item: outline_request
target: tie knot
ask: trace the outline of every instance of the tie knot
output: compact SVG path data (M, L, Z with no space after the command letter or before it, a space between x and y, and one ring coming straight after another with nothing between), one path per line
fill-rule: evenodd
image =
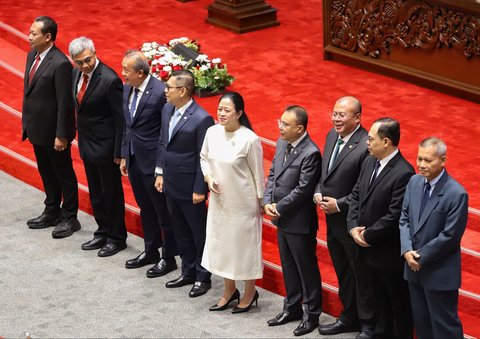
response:
M290 142L289 144L288 142L286 150L288 154L290 154L293 148L293 146Z
M84 81L88 81L89 76L87 74L83 74L83 77Z
M381 165L381 164L379 160L377 160L375 165L375 169L379 169Z
M427 181L425 184L425 191L428 192L429 192L431 188L431 184Z
M37 54L35 58L36 62L38 60L39 61L41 59L40 54Z
M138 94L140 90L137 88L135 88L134 91L135 91L135 95L139 95Z
M337 138L337 143L339 146L343 144L344 142L344 140L340 138L338 140Z

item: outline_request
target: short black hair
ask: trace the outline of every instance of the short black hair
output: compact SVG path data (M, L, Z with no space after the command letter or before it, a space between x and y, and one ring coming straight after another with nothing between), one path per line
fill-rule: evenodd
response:
M192 72L188 70L182 69L184 70L180 70L174 71L172 72L171 77L174 77L176 82L177 86L181 86L186 88L189 96L192 97L194 93L195 85L195 78Z
M391 139L393 146L399 146L400 136L400 123L396 120L392 118L388 117L384 117L376 120L373 122L379 124L377 133L381 139L386 138Z
M308 120L308 115L306 110L304 107L297 105L291 105L286 108L285 111L295 113L297 122L297 124L304 126L304 129L307 130Z
M50 33L51 35L51 40L55 42L57 34L58 28L58 26L54 19L48 16L40 16L34 19L35 22L41 22L43 23L43 27L41 28L42 34L46 35L44 34Z

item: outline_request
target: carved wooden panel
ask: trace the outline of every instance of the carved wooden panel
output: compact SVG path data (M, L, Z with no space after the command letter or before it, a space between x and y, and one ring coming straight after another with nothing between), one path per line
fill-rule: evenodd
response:
M480 5L468 0L457 0L452 7L449 0L439 1L392 0L324 0L325 48L327 58L335 58L335 54L341 54L342 62L351 55L357 63L362 60L360 56L364 57L363 61L382 67L388 66L391 72L398 65L397 72L413 75L418 72L426 72L422 77L427 81L430 73L432 82L444 86L451 82L455 88L455 94L462 87L469 93L466 97L480 101ZM445 65L455 63L456 72L445 70ZM432 65L432 61L439 65Z

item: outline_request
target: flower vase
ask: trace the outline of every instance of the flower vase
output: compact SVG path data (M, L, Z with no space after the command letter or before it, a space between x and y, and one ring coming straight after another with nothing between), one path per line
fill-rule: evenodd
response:
M225 88L222 88L216 91L212 91L208 89L196 87L195 90L195 95L201 98L213 96L221 95L225 93Z

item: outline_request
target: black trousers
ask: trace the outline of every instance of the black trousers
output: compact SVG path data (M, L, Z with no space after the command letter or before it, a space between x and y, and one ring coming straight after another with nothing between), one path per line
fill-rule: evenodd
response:
M145 251L148 257L159 257L159 248L162 247L162 253L161 257L165 259L172 259L177 254L177 248L169 217L164 194L157 191L154 186L155 180L154 173L144 174L138 166L135 156L131 154L130 158L128 172L134 195L137 202L140 208L140 213L144 237Z
M109 163L103 164L99 164L86 158L83 159L89 190L89 194L94 216L99 228L94 233L94 237L104 239L108 242L120 244L125 243L127 236L127 232L125 224L125 210L124 195L119 167L113 160Z
M284 300L284 311L294 315L302 312L302 301L304 308L303 313L305 319L318 319L322 311L322 293L321 278L316 253L317 243L316 238L316 234L295 234L286 232L278 227L277 232L278 243L286 292L286 296Z
M178 248L179 254L182 260L182 275L193 278L197 281L205 282L209 282L212 274L206 270L201 264L205 242L206 234L206 228L207 210L205 201L198 204L193 204L192 200L171 199L167 196L167 205L173 228L175 238Z
M53 145L46 146L40 145L33 145L39 173L41 177L46 195L44 212L49 215L57 215L61 213L65 218L76 218L78 210L78 185L76 176L72 165L71 150L70 143L64 151L58 151L54 150Z
M339 297L343 305L343 309L339 317L341 321L347 324L357 324L359 316L357 309L357 286L355 274L358 251L358 246L345 230L344 236L337 236L328 231L327 232L327 244L330 256L337 276L339 287ZM360 308L360 318L364 319L370 316L362 314Z

